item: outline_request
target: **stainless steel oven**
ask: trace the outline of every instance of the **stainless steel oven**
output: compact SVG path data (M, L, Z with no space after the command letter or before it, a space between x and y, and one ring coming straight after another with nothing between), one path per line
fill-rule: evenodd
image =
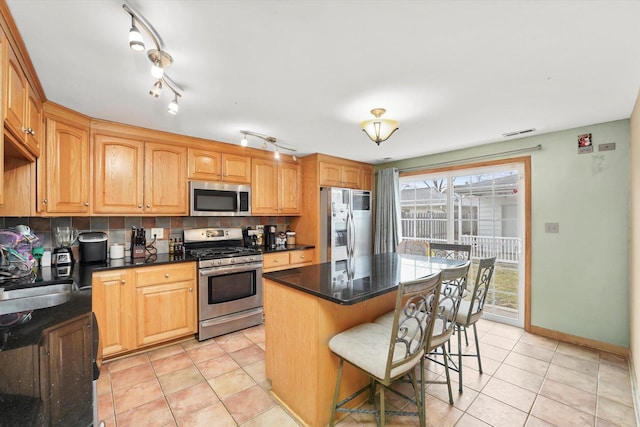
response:
M225 265L199 269L199 318L198 339L202 340L259 324L263 322L263 295L262 260L258 262L250 262L238 265Z
M242 228L226 228L204 229L188 229L184 231L184 242L186 251L198 261L198 284L198 338L200 341L263 323L263 303L262 254L259 250L243 247Z

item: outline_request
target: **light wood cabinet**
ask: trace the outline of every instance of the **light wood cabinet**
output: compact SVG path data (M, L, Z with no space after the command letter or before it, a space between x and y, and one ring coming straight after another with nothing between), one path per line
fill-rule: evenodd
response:
M304 249L302 250L283 251L272 253L267 253L263 255L263 271L268 272L298 267L310 264L313 262L315 249Z
M92 280L92 305L98 324L100 332L100 340L103 350L104 357L106 357L125 352L133 348L133 326L135 319L135 312L134 295L135 285L130 276L129 269L113 270L93 273Z
M251 184L251 159L250 157L208 150L188 148L188 179L211 181L222 181L236 183Z
M252 162L252 175L253 179L252 190L252 215L297 215L301 214L302 184L300 165L292 163L283 163L273 160L254 158Z
M25 157L34 159L40 155L40 144L42 124L42 101L36 92L32 89L20 64L18 57L9 44L4 43L4 67L5 74L4 79L3 102L4 107L3 112L4 124L12 140L16 142L16 148L21 151Z
M135 270L136 282L136 345L141 346L167 341L171 339L195 333L197 326L197 300L195 268L191 263L177 266L158 266L139 268Z
M166 214L187 215L186 147L146 142L126 138L97 134L94 138L94 214L147 214L162 215Z
M320 186L338 187L355 188L359 189L362 185L362 171L361 167L341 163L324 161L320 161L319 165L320 173Z
M188 215L188 201L186 161L187 149L182 146L145 142L144 202L144 213L158 215Z
M45 113L46 136L43 153L40 159L37 172L38 176L37 202L36 206L37 212L61 214L75 214L88 215L90 211L91 184L89 135L90 123L89 119L64 109L48 106Z
M197 283L195 263L181 263L142 267L136 267L93 273L92 289L93 293L93 309L99 324L104 357L109 357L173 339L194 334L197 329L197 296L196 287Z

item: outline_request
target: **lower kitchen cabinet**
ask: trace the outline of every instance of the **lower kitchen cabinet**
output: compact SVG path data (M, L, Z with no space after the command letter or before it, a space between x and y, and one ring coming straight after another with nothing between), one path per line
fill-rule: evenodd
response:
M88 409L92 403L92 335L91 314L88 313L45 332L43 343L40 347L41 379L41 393L43 405L43 413L42 420L45 425L85 425L92 420L92 411ZM85 402L87 410L78 409L78 402Z
M103 356L106 357L125 352L132 349L131 326L135 318L133 301L135 288L131 279L130 269L120 269L92 273L92 306L98 322L100 333L100 340L103 350Z
M305 249L301 250L282 251L271 253L267 253L263 254L263 271L268 272L304 266L312 263L315 249Z
M196 314L197 294L195 290L195 271L193 265L187 265L168 268L163 266L140 268L135 270L136 279L136 326L136 346L144 346L158 343L195 333L197 327Z
M109 357L151 345L194 334L197 329L197 313L196 308L197 300L195 263L168 264L94 272L92 285L93 293L93 308L99 323L104 358Z

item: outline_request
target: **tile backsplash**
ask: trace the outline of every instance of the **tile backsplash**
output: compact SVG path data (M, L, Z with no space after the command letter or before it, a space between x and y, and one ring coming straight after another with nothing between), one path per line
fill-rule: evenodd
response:
M31 229L42 241L45 249L50 250L55 246L51 232L58 226L68 226L78 230L78 232L95 231L102 231L108 235L108 246L117 243L123 244L128 248L130 243L131 227L144 227L148 244L152 242L151 228L163 228L163 238L157 240L156 247L159 253L169 253L169 239L183 238L183 230L191 228L218 227L243 227L270 224L277 224L277 231L287 231L291 219L287 217L132 217L106 217L94 216L92 217L0 217L0 229L12 228L18 225L28 225Z

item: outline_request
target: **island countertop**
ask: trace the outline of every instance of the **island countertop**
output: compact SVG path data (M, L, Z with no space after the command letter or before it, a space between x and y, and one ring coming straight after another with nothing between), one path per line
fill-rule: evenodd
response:
M393 253L383 253L374 255L359 257L349 260L335 261L273 272L263 273L264 278L324 299L340 305L352 305L390 292L397 288L400 282L410 281L436 273L448 267L460 265L461 261Z

